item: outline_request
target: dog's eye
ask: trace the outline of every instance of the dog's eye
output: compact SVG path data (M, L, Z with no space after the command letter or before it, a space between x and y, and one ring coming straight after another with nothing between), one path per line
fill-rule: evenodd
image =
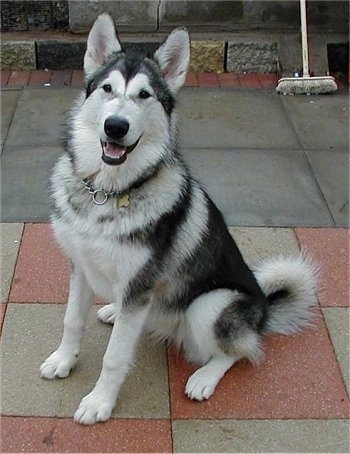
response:
M112 88L110 84L105 84L102 86L103 90L107 93L110 93L112 90Z
M150 97L151 97L151 95L148 91L144 90L141 90L139 94L139 98L142 99L146 99Z

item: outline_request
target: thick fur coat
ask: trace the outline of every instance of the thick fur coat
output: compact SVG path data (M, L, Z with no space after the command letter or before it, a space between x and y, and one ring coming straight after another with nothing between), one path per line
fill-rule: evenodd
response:
M104 359L100 376L91 393L84 397L74 417L77 422L88 424L107 420L111 415L120 389L132 364L135 348L143 330L147 330L160 340L168 339L182 349L189 360L201 366L188 380L185 391L189 398L198 400L209 399L222 376L238 359L247 358L256 364L262 357L261 337L268 332L292 333L310 325L314 300L315 272L310 262L303 257L273 259L263 262L252 271L245 263L225 224L223 217L208 195L192 177L177 149L176 136L175 97L185 80L190 57L188 32L182 28L174 30L153 56L123 51L110 17L104 13L96 21L89 35L84 62L86 88L72 109L68 131L67 150L55 167L51 180L53 203L52 223L56 238L71 261L71 281L62 341L58 349L41 365L41 375L45 378L66 377L77 363L82 335L94 295L101 297L108 303L97 312L101 321L114 324Z

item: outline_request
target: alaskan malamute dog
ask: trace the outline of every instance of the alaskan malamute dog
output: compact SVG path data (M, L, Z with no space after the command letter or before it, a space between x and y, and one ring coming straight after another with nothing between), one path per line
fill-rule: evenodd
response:
M41 376L48 379L67 377L78 360L81 339L94 295L102 297L108 304L98 311L99 320L114 324L103 362L101 374L93 390L82 401L73 418L79 423L89 424L110 419L118 394L133 361L136 344L143 330L153 333L157 338L168 339L184 351L189 361L197 362L199 369L188 379L185 392L190 399L201 400L208 399L227 370L242 357L256 363L262 358L262 335L273 332L286 334L295 333L310 324L315 302L315 274L313 266L302 256L295 258L278 258L260 263L252 272L245 263L225 224L222 215L198 182L193 179L177 150L174 107L176 94L184 83L190 58L189 36L184 28L173 30L152 57L133 51L123 51L110 16L102 13L95 22L89 34L84 62L86 89L72 111L66 154L56 164L51 181L54 204L52 223L56 238L71 260L71 280L62 341L59 347L41 366Z

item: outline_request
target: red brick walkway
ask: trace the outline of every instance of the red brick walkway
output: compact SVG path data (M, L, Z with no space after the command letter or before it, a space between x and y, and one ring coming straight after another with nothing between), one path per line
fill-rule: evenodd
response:
M65 70L59 71L41 70L35 71L1 71L1 87L22 86L42 86L46 84L50 84L50 86L69 87L78 87L83 85L83 71L79 70ZM235 88L274 88L277 84L277 75L273 74L247 74L225 73L218 74L214 73L189 73L186 82L186 86L193 87L212 87Z
M227 450L236 438L231 431L240 424L247 424L246 443L256 421L264 425L260 436L282 421L290 421L286 434L270 433L274 440L284 438L279 446L281 452L288 447L288 433L294 423L300 433L306 430L307 424L313 424L307 438L325 421L336 424L336 431L328 436L328 448L336 447L337 439L344 446L344 427L349 410L349 401L333 343L334 327L327 316L343 317L348 301L348 229L308 228L285 229L280 238L281 229L269 229L268 235L274 237L277 242L288 233L296 252L302 248L324 265L322 279L325 288L319 294L319 318L314 328L298 336L271 335L265 340L266 359L255 368L243 360L228 372L209 401L200 403L191 401L183 394L186 380L194 368L171 349L160 348L155 351L148 347L143 352L126 384L117 406L117 413L109 422L91 427L83 427L73 422L70 416L83 394L90 390L94 380L83 371L93 370L97 374L101 358L95 353L82 359L81 364L67 380L46 381L39 378L38 369L40 362L57 344L60 334L68 286L68 264L55 243L49 224L24 224L17 241L19 245L13 272L12 283L3 313L3 342L5 381L3 399L5 414L2 421L2 452L169 452L195 448L208 433L209 447ZM111 328L97 322L94 316L89 334L95 339L90 345L106 343ZM245 228L255 250L260 242L257 229ZM303 451L313 452L304 439ZM192 434L191 427L198 427ZM50 326L48 333L44 323ZM205 446L198 450L206 452Z
M68 290L69 266L55 242L49 225L44 223L1 224L2 260L0 319L2 358L2 390L1 452L302 452L349 452L347 419L349 415L348 379L349 263L349 230L344 228L268 228L250 227L238 228L234 236L241 241L243 254L253 251L256 258L271 247L282 245L289 254L304 250L322 264L322 285L318 293L319 317L314 328L297 336L269 336L264 343L267 358L256 368L242 360L226 374L213 397L207 402L191 402L184 394L185 383L194 368L170 348L145 341L142 345L135 366L123 387L112 420L90 427L83 427L73 422L72 416L82 397L91 390L100 370L103 354L111 328L95 320L99 300L92 311L79 365L67 380L46 381L39 377L39 365L59 343ZM7 88L51 86L56 88L83 87L83 71L40 71L31 72L1 71L1 86ZM190 73L186 81L187 87L212 87L274 90L278 75Z
M53 87L79 87L83 86L84 76L82 70L63 70L59 71L49 70L23 71L13 71L3 70L1 73L1 87L28 86L41 86L45 85ZM251 89L266 88L275 88L277 84L278 78L277 74L261 74L251 73L247 74L226 72L228 73L189 73L187 77L185 85L189 87L199 87L203 88L210 87L233 88ZM338 88L341 89L347 86L342 80L337 80Z

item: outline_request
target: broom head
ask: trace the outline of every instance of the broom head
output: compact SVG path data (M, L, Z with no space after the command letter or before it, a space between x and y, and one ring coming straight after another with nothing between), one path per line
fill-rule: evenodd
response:
M320 76L310 77L305 76L301 77L289 77L281 78L278 82L276 89L277 93L288 95L297 94L305 94L309 95L314 94L322 94L334 92L338 88L334 78L331 76Z

